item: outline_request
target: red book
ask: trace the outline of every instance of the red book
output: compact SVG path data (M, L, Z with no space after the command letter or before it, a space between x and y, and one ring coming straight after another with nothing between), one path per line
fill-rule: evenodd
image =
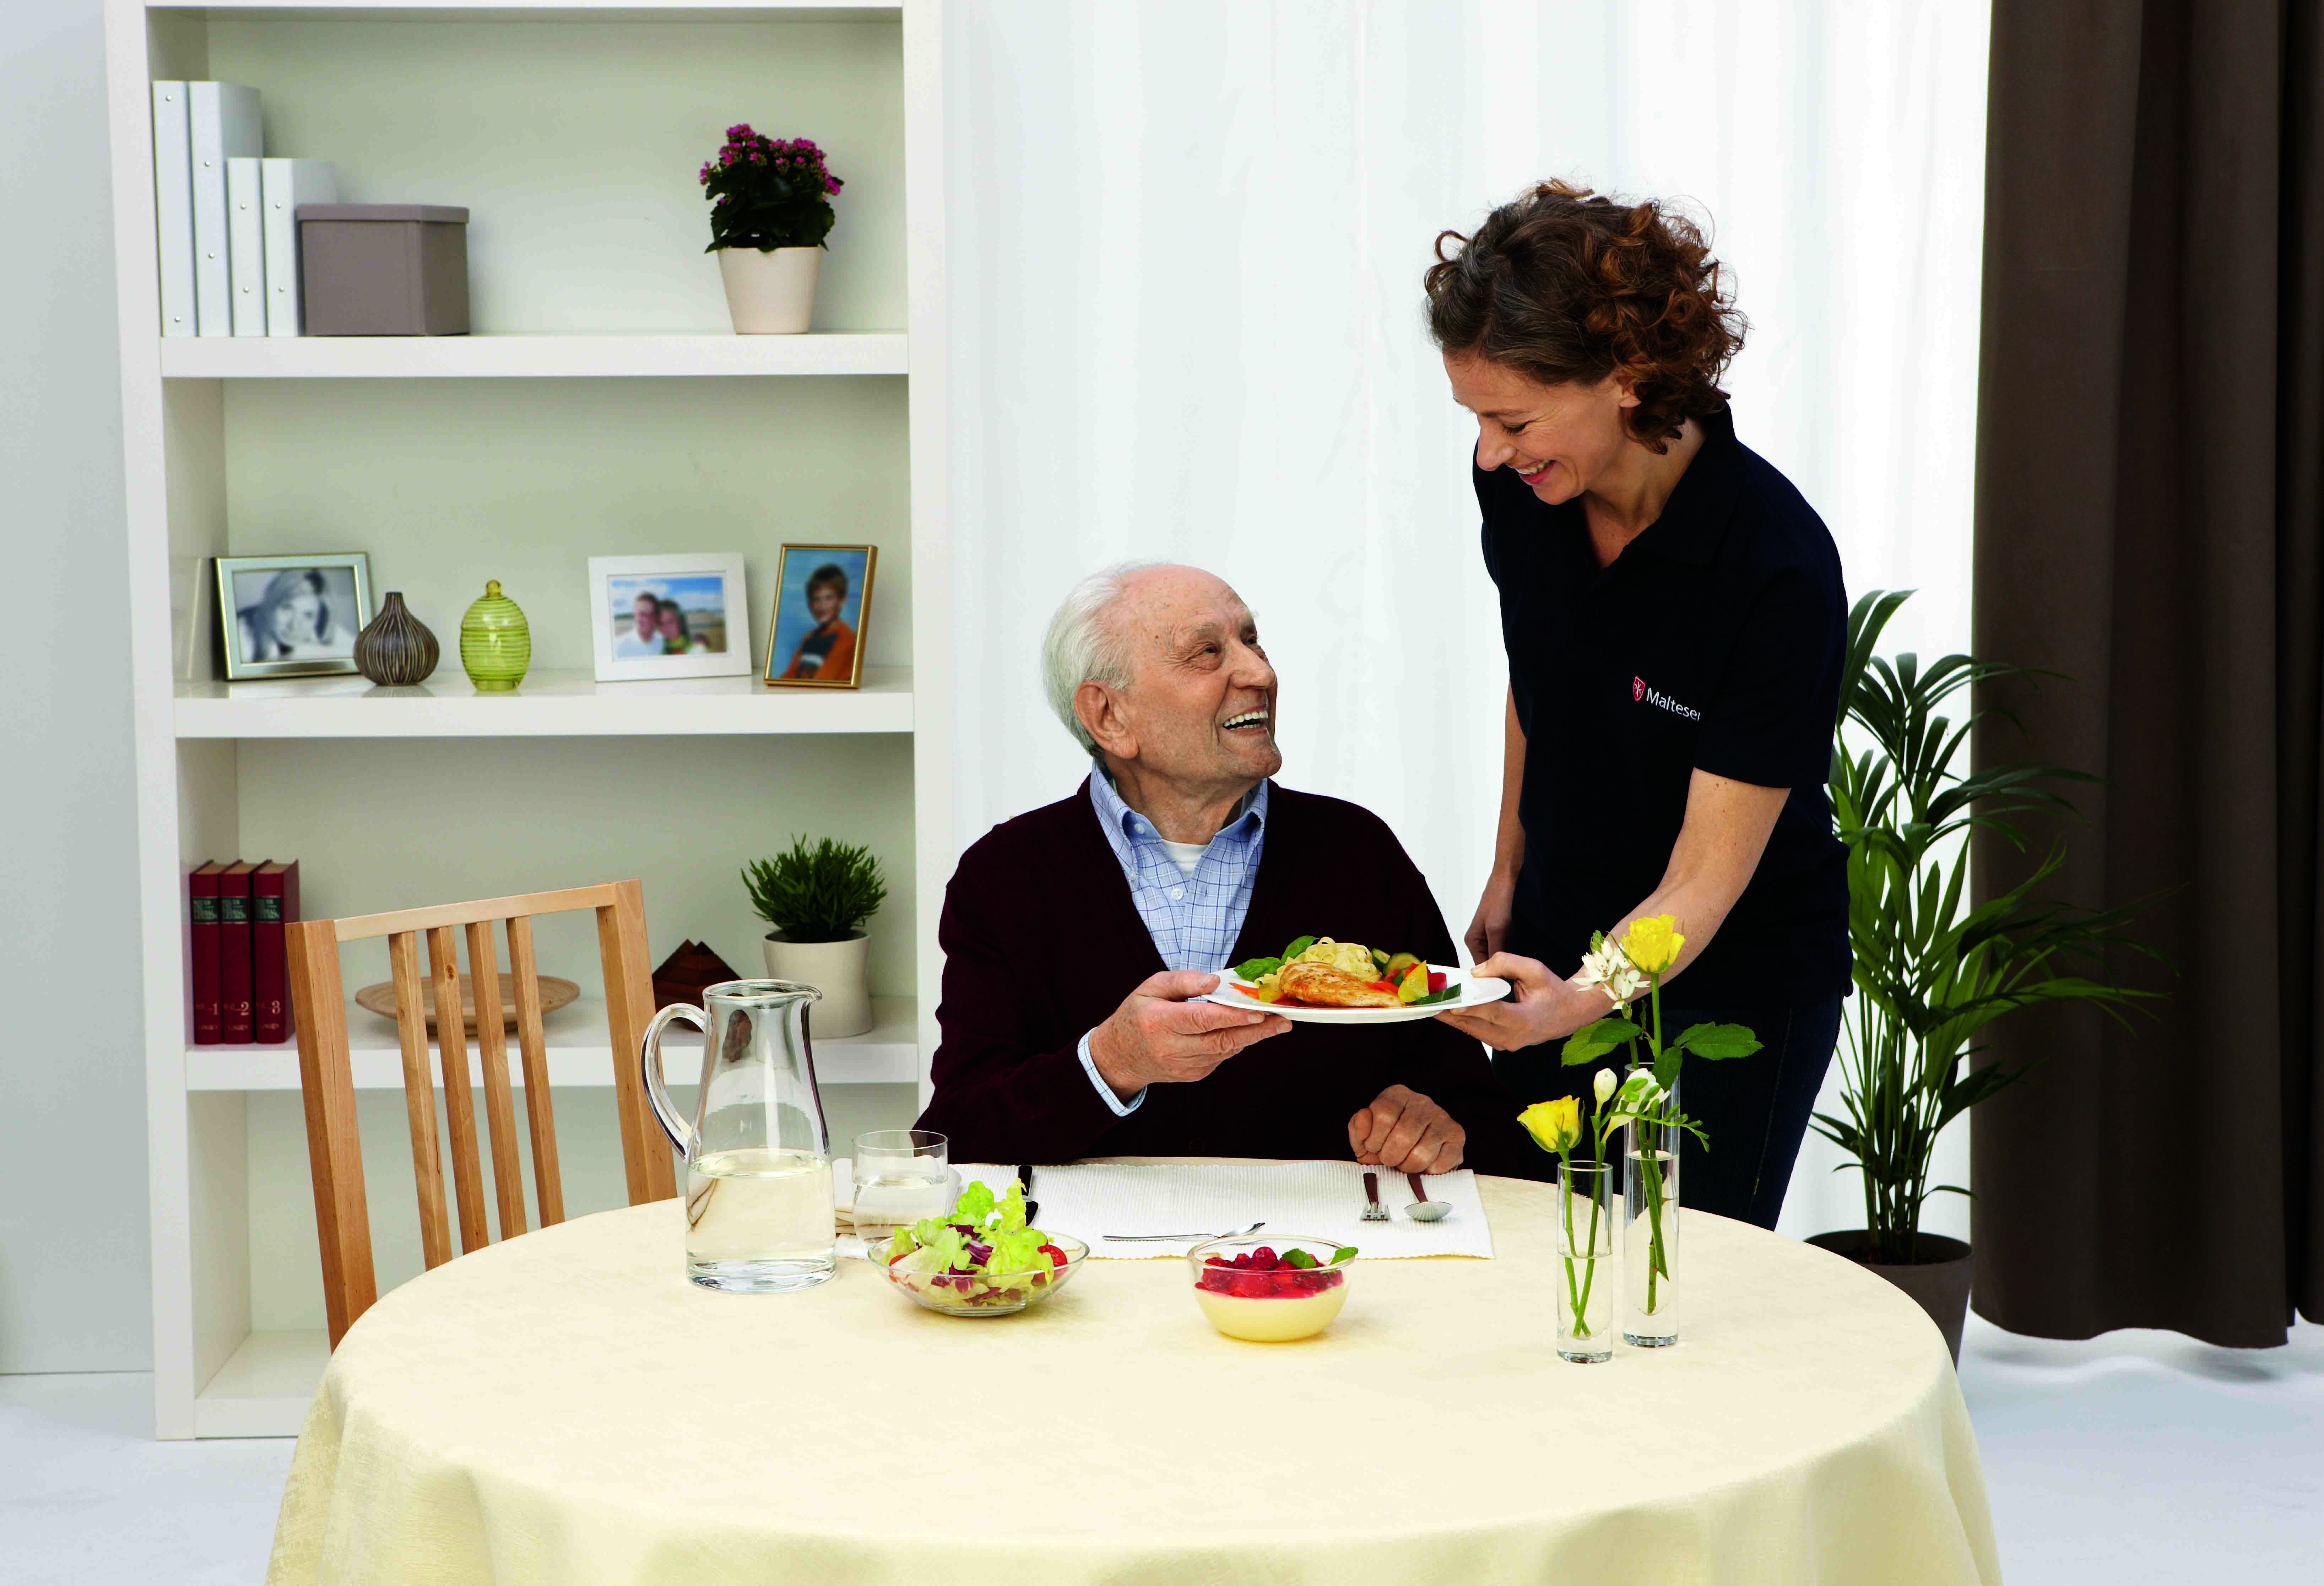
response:
M249 1043L254 1038L250 911L252 873L258 866L247 862L238 862L222 870L218 881L218 958L223 1041L227 1044Z
M222 865L208 861L189 874L189 893L191 926L189 945L192 1038L196 1044L218 1044L223 1040L217 937L217 885Z
M297 861L263 862L253 872L251 919L254 1037L260 1044L280 1044L290 1038L292 1019L287 982L287 960L284 925L300 917Z

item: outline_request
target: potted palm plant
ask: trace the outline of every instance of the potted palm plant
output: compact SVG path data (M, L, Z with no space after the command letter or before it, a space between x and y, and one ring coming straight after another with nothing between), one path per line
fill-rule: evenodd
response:
M716 254L736 334L800 334L809 330L822 250L836 218L830 199L845 185L826 168L824 152L809 139L774 140L741 123L727 128L724 144L701 169L698 179L711 207L712 252Z
M865 847L839 844L825 837L812 849L798 836L789 851L752 863L742 873L755 910L773 929L763 940L765 962L770 978L810 985L824 993L814 1010L816 1033L828 1037L867 1032L873 1024L868 981L869 935L862 927L885 900L886 890L879 864Z
M1937 1136L1956 1118L2024 1074L2025 1065L1970 1066L1980 1032L1995 1020L2030 1005L2074 1001L2096 1005L2119 1019L2139 992L2121 987L2105 963L2110 945L2151 953L2120 934L2133 909L2083 910L2034 898L2064 860L2055 850L2019 884L1979 905L1968 899L1969 832L1984 828L2024 846L2013 817L2035 810L2074 812L2057 783L2094 779L2052 766L2020 761L1960 773L1953 768L1973 724L1988 713L1972 708L1957 722L1941 712L1962 689L2023 672L1958 653L1922 669L1913 653L1885 659L1871 654L1883 629L1912 592L1872 592L1851 610L1830 784L1837 828L1846 845L1855 999L1841 1030L1844 1118L1817 1113L1814 1127L1849 1154L1862 1177L1866 1221L1863 1229L1816 1235L1809 1241L1856 1259L1910 1294L1932 1314L1957 1360L1970 1283L1970 1248L1962 1241L1919 1231L1923 1210L1931 1195L1969 1190L1929 1182ZM1851 754L1848 730L1852 723L1866 747Z

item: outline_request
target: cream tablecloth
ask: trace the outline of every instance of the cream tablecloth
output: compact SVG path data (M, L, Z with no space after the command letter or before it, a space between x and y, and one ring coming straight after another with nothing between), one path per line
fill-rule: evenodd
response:
M899 1582L988 1583L1480 1582L1997 1582L1999 1576L1976 1444L1940 1335L1905 1296L1834 1256L1735 1222L1688 1213L1681 1254L1689 1294L1681 1347L1574 1367L1554 1356L1547 1189L1486 1180L1497 1259L1361 1263L1332 1332L1297 1345L1244 1345L1209 1330L1178 1262L1091 1262L1056 1301L1016 1317L957 1321L919 1310L859 1261L817 1289L787 1296L722 1296L684 1282L677 1202L597 1214L465 1256L385 1296L344 1340L315 1398L283 1497L271 1582Z

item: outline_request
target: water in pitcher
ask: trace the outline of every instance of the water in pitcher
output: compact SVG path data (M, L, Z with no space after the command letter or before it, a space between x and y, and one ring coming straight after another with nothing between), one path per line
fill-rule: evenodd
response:
M687 1166L687 1250L689 1277L705 1286L741 1292L767 1292L804 1287L826 1280L835 1270L833 1182L828 1161L809 1151L742 1148L708 1153Z

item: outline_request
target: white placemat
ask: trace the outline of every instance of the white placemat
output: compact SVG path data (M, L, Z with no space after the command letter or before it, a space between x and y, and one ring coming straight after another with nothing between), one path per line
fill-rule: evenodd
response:
M1391 1213L1388 1223L1362 1222L1364 1169L1352 1163L1310 1161L1260 1165L1079 1165L1034 1166L1032 1192L1039 1226L1083 1238L1095 1258L1138 1259L1180 1256L1201 1240L1115 1242L1104 1235L1231 1231L1263 1219L1270 1231L1357 1246L1362 1259L1493 1256L1490 1236L1474 1175L1467 1169L1422 1179L1431 1198L1450 1203L1454 1210L1434 1224L1414 1222L1403 1210L1414 1200L1404 1176L1379 1170L1381 1204ZM962 1175L1002 1190L1016 1176L1015 1167L955 1163Z

